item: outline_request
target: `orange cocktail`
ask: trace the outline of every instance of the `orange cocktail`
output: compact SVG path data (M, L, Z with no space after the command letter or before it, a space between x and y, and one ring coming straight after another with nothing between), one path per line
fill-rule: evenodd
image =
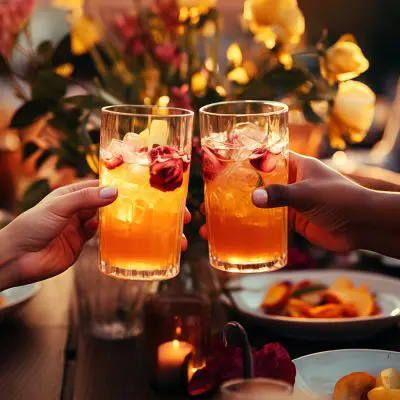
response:
M257 188L272 184L284 184L288 182L288 156L287 149L288 141L286 125L283 129L276 122L272 127L266 118L260 120L259 115L263 116L267 114L270 103L266 110L257 108L254 113L250 112L241 116L245 121L231 125L230 131L224 128L224 117L214 124L213 120L221 111L213 113L208 107L203 108L208 115L202 115L202 148L203 172L205 183L205 199L211 264L216 268L233 272L256 272L277 270L287 264L287 208L262 209L255 207L251 200L252 192ZM203 126L212 127L220 127L221 132L209 131L204 133ZM235 119L241 121L240 115Z
M179 269L183 215L188 189L190 150L190 138L180 141L175 139L180 127L175 123L173 132L166 117L157 120L157 114L147 127L138 134L133 132L123 133L122 140L112 138L107 147L101 151L101 168L100 175L101 185L118 187L118 198L114 203L102 209L100 215L100 254L101 258L100 269L107 274L127 279L141 279L152 280L167 279L177 275ZM183 136L190 136L190 132L182 131ZM191 128L191 123L184 128ZM103 128L107 130L107 122Z

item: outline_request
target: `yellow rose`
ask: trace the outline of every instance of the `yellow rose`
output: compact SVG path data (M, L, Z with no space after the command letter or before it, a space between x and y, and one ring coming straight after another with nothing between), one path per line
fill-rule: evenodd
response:
M276 45L276 40L279 39L284 43L289 44L298 44L305 30L305 23L303 14L299 8L296 0L246 0L244 7L243 18L244 22L255 35L257 40L265 43L266 47L272 48Z
M351 36L345 35L340 38L333 46L328 49L325 56L321 61L321 70L325 78L326 78L330 81L343 81L355 78L364 72L369 68L369 63L362 52L361 48L357 44Z
M335 98L331 116L328 126L330 138L339 141L339 135L344 132L348 133L350 139L354 142L361 142L364 138L372 123L374 115L374 109L376 97L373 91L366 85L360 82L350 80L339 84L339 88Z
M273 25L278 22L282 22L284 18L285 13L289 10L298 7L297 0L251 0L251 9L254 20L258 25Z
M198 94L203 93L207 87L208 83L208 73L205 71L201 71L194 74L193 75L191 79L191 88L193 93L197 93Z
M240 85L246 85L249 81L250 79L248 74L245 68L240 66L239 66L230 71L227 75L227 78L231 81L236 83Z
M86 17L82 17L74 23L71 30L71 47L73 55L81 55L86 53L92 49L101 39L101 32L98 26L92 19Z

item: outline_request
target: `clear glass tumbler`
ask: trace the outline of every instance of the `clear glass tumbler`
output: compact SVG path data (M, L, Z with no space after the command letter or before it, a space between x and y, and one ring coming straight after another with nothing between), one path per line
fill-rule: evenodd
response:
M254 206L251 199L253 190L271 184L284 184L288 182L288 132L287 121L288 107L282 103L262 101L236 101L211 104L200 109L200 115L202 150L202 163L205 186L205 200L209 239L210 261L213 267L224 271L247 273L278 270L287 264L287 208L260 209Z
M101 185L118 187L118 199L112 204L102 209L100 213L100 271L117 278L137 280L163 280L173 278L179 271L183 219L188 187L193 117L192 111L182 109L151 106L122 105L102 108L100 155L100 177Z

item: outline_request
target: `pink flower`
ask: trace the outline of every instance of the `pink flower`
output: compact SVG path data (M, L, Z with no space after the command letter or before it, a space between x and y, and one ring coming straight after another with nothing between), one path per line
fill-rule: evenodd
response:
M34 4L34 0L8 0L0 2L0 54L7 58L11 54L17 35L21 30L29 18L32 12Z
M210 355L206 361L206 366L202 369L197 371L189 382L188 389L190 395L199 395L218 388L224 382L228 380L243 377L242 350L238 347L229 346L225 347L220 336L213 339ZM262 377L271 378L284 381L292 385L294 384L296 372L295 366L291 360L287 350L277 343L271 343L266 345L258 351L252 349L254 361L254 373L256 377Z
M175 86L171 88L170 92L170 96L171 100L169 104L169 106L174 107L181 108L189 110L193 110L193 106L192 106L189 94L189 89L188 85L184 84L180 88Z
M153 13L157 15L164 23L165 28L171 33L175 34L178 26L179 26L179 9L176 0L155 0L151 6Z
M179 50L174 43L166 42L165 43L161 45L157 45L154 49L154 53L157 59L162 62L168 64L173 64L178 68L180 64L181 59L181 55Z

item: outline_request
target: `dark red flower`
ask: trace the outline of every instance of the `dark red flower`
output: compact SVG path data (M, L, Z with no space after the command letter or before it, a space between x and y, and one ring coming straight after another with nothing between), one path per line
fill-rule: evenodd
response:
M144 54L145 52L145 48L144 43L138 38L136 38L132 40L130 46L131 53L136 56L140 56Z
M277 160L276 158L277 156L268 151L266 148L260 148L255 150L254 150L250 157L250 162L253 167L263 172L272 172L276 167Z
M179 26L179 8L177 2L174 0L155 0L150 6L153 13L159 17L163 22L165 27L170 33L175 34L178 26Z
M211 181L215 178L218 173L224 166L222 160L218 158L216 154L207 146L203 146L201 150L203 176L206 181Z
M219 336L213 339L210 354L207 358L205 367L194 374L188 386L189 395L198 395L218 388L224 382L228 380L243 377L243 373L242 350L238 347L228 346L224 346L222 338ZM292 385L294 384L296 371L288 353L280 344L276 343L266 344L259 352L252 348L254 363L254 372L256 377L262 377L271 378L287 382Z
M155 188L165 192L174 190L180 187L183 182L183 174L188 168L188 162L184 162L181 155L174 149L168 146L159 146L152 149L149 153L151 163L150 166L150 185Z
M313 269L318 267L316 260L312 258L308 252L302 251L297 248L293 247L288 249L288 268L295 269Z
M154 54L158 60L164 63L169 64L173 64L174 66L178 68L180 64L181 60L181 53L175 44L169 42L163 43L165 44L155 46L154 50Z
M180 87L180 88L175 86L171 88L170 93L170 97L171 99L169 103L169 106L174 107L181 108L189 110L193 110L193 106L192 106L189 94L189 86L185 84Z

